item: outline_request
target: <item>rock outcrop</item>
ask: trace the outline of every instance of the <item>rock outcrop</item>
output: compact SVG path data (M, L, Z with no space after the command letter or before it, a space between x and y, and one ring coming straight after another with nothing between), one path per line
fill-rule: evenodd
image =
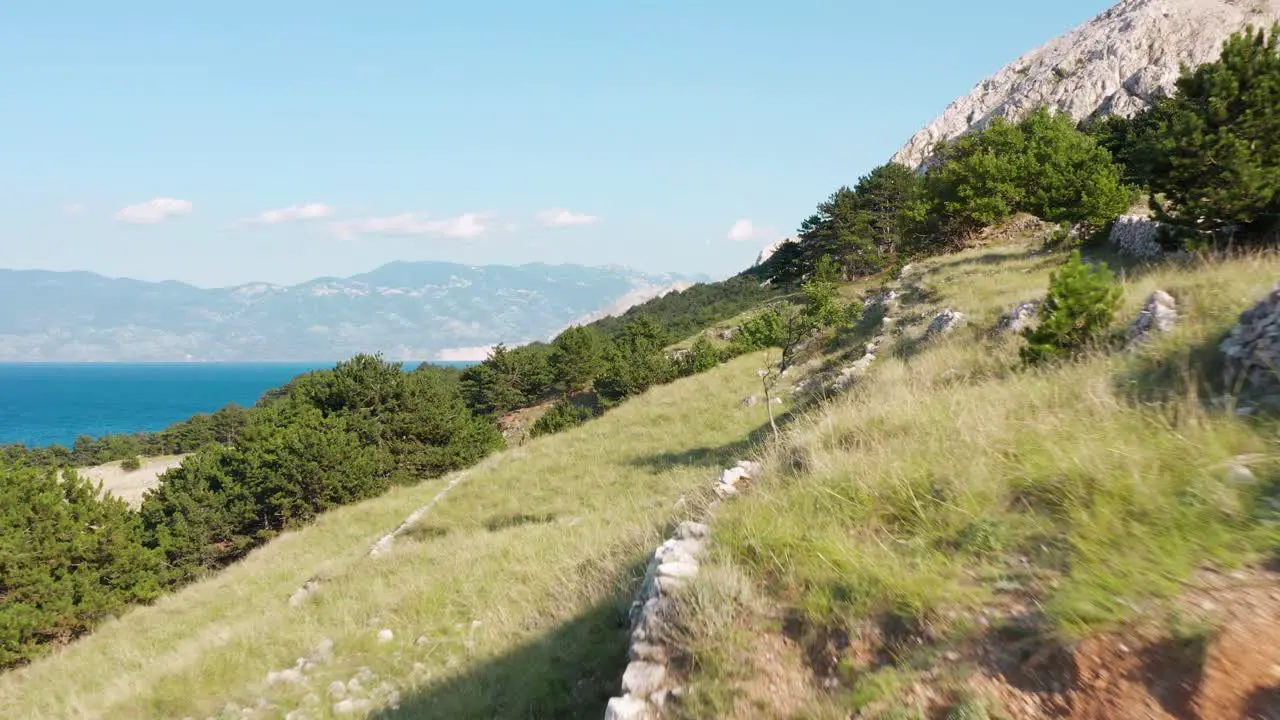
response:
M968 95L953 102L940 116L913 137L892 159L911 168L926 165L937 142L953 139L973 129L985 127L993 118L1001 116L1016 120L1040 106L1048 106L1080 120L1098 114L1132 115L1149 105L1151 98L1171 91L1183 65L1194 66L1217 58L1225 39L1249 25L1268 27L1280 19L1280 0L1124 0L1087 23L1025 55L983 81Z
M958 327L964 324L966 320L966 316L962 313L951 308L944 308L934 317L926 331L926 337L930 337L948 333Z
M997 324L996 331L1002 333L1020 333L1032 324L1037 318L1041 302L1040 300L1033 300L1018 304L1010 310L1002 315Z
M1271 407L1280 406L1280 283L1264 299L1241 315L1237 324L1220 346L1225 360L1224 367L1226 388L1230 391L1239 391L1252 401Z
M787 237L774 242L762 249L752 267L759 267L769 260L772 256L786 244L798 241L797 238Z
M1148 298L1138 316L1130 326L1126 335L1126 346L1133 346L1145 341L1154 333L1166 333L1172 330L1178 319L1175 299L1168 293L1162 290L1156 290Z
M1142 260L1154 260L1160 258L1165 252L1158 239L1162 228L1161 223L1146 217L1135 215L1124 215L1116 219L1109 235L1109 241L1120 254Z

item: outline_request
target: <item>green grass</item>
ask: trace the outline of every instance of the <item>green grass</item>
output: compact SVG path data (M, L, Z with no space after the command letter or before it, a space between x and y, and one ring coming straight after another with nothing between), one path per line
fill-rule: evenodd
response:
M1147 294L1160 287L1176 296L1183 319L1175 332L1134 353L1098 353L1078 363L1026 370L1018 363L1019 338L993 338L986 334L1007 307L1044 294L1049 274L1065 256L1004 246L933 259L911 276L900 308L895 345L848 394L799 418L765 458L767 480L720 513L716 525L715 563L756 579L778 611L800 613L811 626L860 631L897 617L927 624L936 635L980 608L1000 610L1014 598L1039 610L1044 632L1075 638L1124 623L1176 595L1197 566L1235 566L1260 560L1280 546L1275 513L1265 496L1277 490L1280 459L1275 420L1246 420L1214 408L1216 343L1242 311L1264 296L1280 273L1280 257L1266 256L1129 274L1116 330L1133 318ZM939 341L917 341L935 311L947 305L968 314L971 323ZM1227 461L1246 454L1259 483L1243 486L1227 479ZM846 707L863 706L861 695L881 689L875 675L860 679Z
M267 703L249 717L281 717L294 708L307 708L308 718L330 717L329 684L348 681L366 666L376 677L365 690L389 681L400 695L400 709L387 717L438 718L597 717L617 687L626 658L626 632L621 623L648 556L674 521L693 516L706 501L718 468L736 459L751 432L767 422L765 408L740 409L739 399L755 390L759 358L752 355L708 373L659 387L580 428L491 457L471 472L391 553L373 560L365 556L371 544L438 492L444 481L432 481L324 515L314 526L280 537L222 573L103 625L95 634L29 666L0 676L0 716L18 719L215 717L229 702L242 708ZM267 685L267 672L289 668L313 651L324 637L334 641L334 658L311 671L303 683ZM311 577L321 578L321 590L300 608L289 608L289 596ZM379 644L377 632L392 629L394 641Z

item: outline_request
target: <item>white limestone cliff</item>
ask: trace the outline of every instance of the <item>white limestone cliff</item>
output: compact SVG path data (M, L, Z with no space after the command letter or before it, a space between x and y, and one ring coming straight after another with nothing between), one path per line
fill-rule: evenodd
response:
M953 102L937 119L919 131L892 159L911 168L926 165L936 143L985 126L998 115L1016 120L1040 106L1048 106L1080 120L1096 114L1132 115L1146 107L1152 97L1171 91L1183 65L1192 67L1218 58L1224 40L1247 26L1268 27L1280 20L1280 0L1123 0L1087 23L1025 55L977 85L970 94Z

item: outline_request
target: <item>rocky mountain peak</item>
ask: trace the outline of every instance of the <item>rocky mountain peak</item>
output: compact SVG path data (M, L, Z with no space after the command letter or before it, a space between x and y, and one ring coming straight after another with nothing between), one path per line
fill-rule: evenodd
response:
M1184 66L1194 66L1216 59L1225 39L1249 25L1266 28L1280 20L1280 0L1124 0L1074 30L1030 52L978 84L971 93L954 101L941 115L919 132L893 157L894 161L914 168L926 164L936 143L986 126L993 118L1001 116L1016 120L1040 106L1047 106L1080 120L1096 114L1131 115L1148 106L1151 98L1171 91Z

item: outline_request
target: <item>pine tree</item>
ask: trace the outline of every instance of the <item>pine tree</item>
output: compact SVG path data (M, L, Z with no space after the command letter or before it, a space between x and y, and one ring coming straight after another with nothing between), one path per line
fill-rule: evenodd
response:
M1131 152L1150 177L1150 189L1165 198L1161 219L1196 231L1211 232L1242 224L1251 236L1274 228L1280 215L1280 82L1280 25L1269 33L1251 28L1227 40L1219 61L1206 64L1180 77L1173 98L1157 104L1142 124L1136 146Z
M1023 360L1031 364L1071 357L1081 352L1111 326L1123 292L1112 272L1105 264L1089 265L1082 261L1080 252L1076 249L1062 268L1051 275L1049 293L1039 312L1040 326L1023 331L1028 343L1022 352Z

